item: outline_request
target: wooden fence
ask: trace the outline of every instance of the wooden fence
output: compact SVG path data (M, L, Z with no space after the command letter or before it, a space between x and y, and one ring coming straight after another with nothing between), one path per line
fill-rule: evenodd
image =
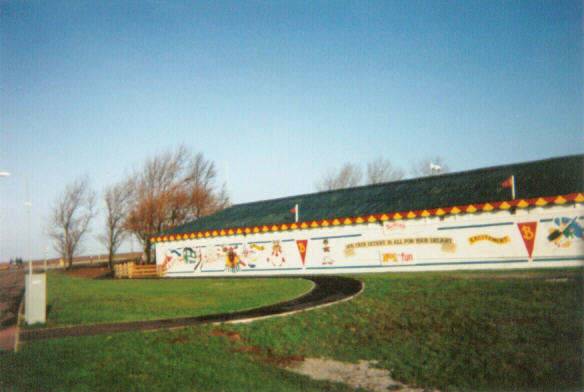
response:
M128 278L132 279L139 278L151 278L160 277L164 275L165 270L162 266L154 265L156 264L139 265L132 262L128 262L126 263L118 264L114 265L114 272L116 278Z

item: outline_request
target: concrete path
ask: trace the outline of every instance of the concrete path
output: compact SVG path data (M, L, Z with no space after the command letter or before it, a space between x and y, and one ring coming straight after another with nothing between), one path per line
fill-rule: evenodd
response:
M10 350L14 349L16 336L18 329L16 325L18 317L18 311L24 290L24 269L12 268L0 271L0 350Z
M69 327L21 330L20 335L20 341L30 341L42 339L58 338L74 336L85 336L134 331L142 331L173 328L181 328L190 326L210 323L245 322L263 318L294 313L350 299L361 292L363 288L362 282L348 277L332 276L309 276L304 278L312 281L316 284L310 292L293 300L254 309L236 312L193 317L131 322L73 326Z

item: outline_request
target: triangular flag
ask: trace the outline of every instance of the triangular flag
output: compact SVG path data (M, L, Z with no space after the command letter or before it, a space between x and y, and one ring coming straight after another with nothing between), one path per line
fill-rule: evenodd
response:
M303 266L304 266L305 262L305 258L307 249L307 240L297 240L296 242L301 258Z
M528 253L528 256L531 260L532 256L535 242L535 238L537 227L537 222L529 222L517 223L518 228L520 232L526 248Z
M501 183L501 186L504 188L512 188L513 184L513 176L511 176L505 180Z

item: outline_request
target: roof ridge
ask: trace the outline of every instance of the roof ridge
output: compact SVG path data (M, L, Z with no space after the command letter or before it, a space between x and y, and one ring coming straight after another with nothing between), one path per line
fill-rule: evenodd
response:
M269 199L265 199L249 202L234 204L223 211L233 208L243 206L249 206L269 202L281 201L289 199L289 200L333 193L338 193L368 188L376 188L386 186L389 184L398 184L419 182L426 181L437 181L449 177L453 177L473 173L477 173L518 166L528 165L536 163L580 157L584 159L584 154L573 154L571 155L559 156L528 161L471 169L462 171L452 172L431 176L424 176L374 184L361 185L352 187L330 190L281 197Z

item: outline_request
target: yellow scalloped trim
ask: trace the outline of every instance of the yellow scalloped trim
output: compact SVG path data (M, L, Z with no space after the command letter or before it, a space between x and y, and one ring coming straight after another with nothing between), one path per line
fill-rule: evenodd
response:
M389 220L389 216L385 214L383 214L380 216L380 220L383 221L385 221Z
M300 226L302 229L305 229L309 227L307 223L306 222L302 222Z
M413 219L417 217L417 215L412 211L411 211L405 216L409 219Z
M548 203L545 199L541 198L540 198L534 203L538 206L544 206L548 204Z
M529 205L530 204L526 201L522 199L523 200L521 200L517 203L517 207L520 208L527 208Z
M396 212L393 216L393 219L397 220L401 220L403 218L401 214L397 213Z
M364 223L366 221L361 217L357 217L355 221L358 224Z
M343 222L343 224L348 225L352 224L352 220L349 218L345 218Z
M574 201L579 203L584 202L584 194L580 193L575 197Z
M288 226L286 224L282 224L280 228L282 230L288 230Z
M435 215L440 216L445 215L446 213L443 209L439 208L438 208L435 213Z
M511 205L506 202L504 202L499 205L499 209L507 210L511 208Z
M564 197L560 196L558 196L554 201L555 204L565 204L567 201Z
M330 225L328 221L327 220L323 220L321 223L321 226L326 227L328 227Z
M494 208L491 204L487 203L482 207L483 211L492 211Z
M279 229L279 227L275 225L274 224L271 228L272 231L278 231Z
M452 214L460 214L458 213L463 212L457 207L453 207L450 212Z
M339 219L335 218L332 222L332 224L336 226L341 224L341 221Z
M420 215L423 217L429 217L431 215L429 211L425 210L424 209Z
M294 230L298 229L298 225L296 223L292 223L290 227L293 231Z

